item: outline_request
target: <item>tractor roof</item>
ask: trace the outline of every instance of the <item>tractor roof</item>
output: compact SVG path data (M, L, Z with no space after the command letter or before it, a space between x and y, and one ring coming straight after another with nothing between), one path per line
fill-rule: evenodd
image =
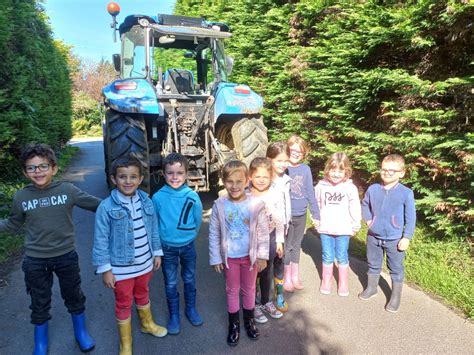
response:
M211 22L207 22L205 19L192 17L159 14L157 17L151 17L144 15L133 15L127 16L123 22L119 27L119 33L122 34L128 32L132 26L138 25L141 19L146 19L150 24L152 28L164 35L174 35L182 37L219 38L227 38L231 36L229 27L225 23Z

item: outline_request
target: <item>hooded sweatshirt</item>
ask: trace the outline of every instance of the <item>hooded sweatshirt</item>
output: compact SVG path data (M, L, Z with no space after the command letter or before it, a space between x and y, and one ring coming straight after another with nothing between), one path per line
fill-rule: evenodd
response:
M318 232L321 234L336 235L343 235L350 236L355 234L361 227L361 207L357 188L350 179L335 185L325 179L319 182L315 188L315 193L321 216Z
M74 250L74 231L72 215L72 210L74 206L95 212L101 200L84 192L69 182L58 181L52 183L44 189L39 189L31 184L18 191L14 196L10 215L8 219L0 221L0 231L9 231L16 234L24 226L26 235L25 242L25 252L27 256L41 258L49 258L63 255Z
M176 189L166 185L153 195L152 199L158 218L158 222L159 232L162 244L174 247L180 247L188 244L194 240L197 236L202 223L202 204L197 193L184 184L180 188Z

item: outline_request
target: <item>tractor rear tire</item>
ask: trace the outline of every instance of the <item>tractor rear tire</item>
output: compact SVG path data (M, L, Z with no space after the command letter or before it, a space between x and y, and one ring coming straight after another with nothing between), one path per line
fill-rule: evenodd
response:
M257 157L265 157L268 144L267 129L264 125L262 117L246 117L234 123L231 129L231 134L233 143L231 147L237 154L237 158L243 162L248 166L253 159Z
M145 121L142 115L126 113L121 113L109 108L106 112L104 138L104 150L107 179L108 186L113 189L114 185L110 178L110 174L112 171L112 167L115 161L120 158L129 155L133 156L139 160L143 166L144 178L140 188L149 193L150 193L150 182L149 159L148 146Z

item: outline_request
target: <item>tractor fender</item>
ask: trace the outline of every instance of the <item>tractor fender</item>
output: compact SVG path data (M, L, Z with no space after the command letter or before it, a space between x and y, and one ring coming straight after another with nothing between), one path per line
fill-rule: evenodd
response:
M104 101L107 106L118 112L127 113L157 114L163 116L163 108L158 104L155 91L151 83L144 79L121 79L114 81L102 89L102 93L104 97Z
M216 123L219 117L223 115L242 115L246 116L250 115L254 116L261 113L263 106L263 100L261 96L256 93L247 85L231 83L220 83L215 92L214 119L214 123Z

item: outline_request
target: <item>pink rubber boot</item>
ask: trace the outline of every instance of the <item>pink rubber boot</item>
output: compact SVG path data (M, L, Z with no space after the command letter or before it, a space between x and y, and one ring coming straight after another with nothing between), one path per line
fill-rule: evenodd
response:
M348 296L349 294L348 280L349 276L349 265L338 265L338 277L339 275L338 282L338 292L339 296Z
M323 263L322 266L322 279L320 289L320 293L327 295L331 293L332 284L333 280L333 266L334 264L332 263L328 265Z
M304 289L304 287L301 282L299 272L299 264L295 263L291 263L291 275L293 286L295 289L300 290Z
M287 265L284 265L284 280L283 287L285 291L290 292L294 292L294 288L291 277L291 264Z

